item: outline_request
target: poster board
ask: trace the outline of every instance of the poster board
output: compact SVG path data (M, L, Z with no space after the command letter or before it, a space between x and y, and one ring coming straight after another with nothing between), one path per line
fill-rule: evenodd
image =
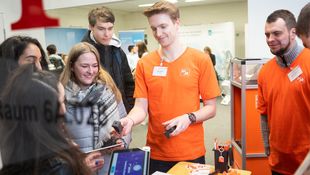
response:
M121 47L126 54L128 54L129 53L128 48L129 45L136 45L134 44L140 41L144 41L145 37L144 30L129 30L127 31L119 31L119 38L121 41Z
M190 47L195 48L202 51L205 46L209 46L211 48L212 52L216 57L216 64L215 68L220 76L225 79L228 79L229 69L229 62L231 58L235 57L235 28L233 22L224 22L226 23L207 24L197 25L185 26L181 26L179 36L180 34L181 41Z
M85 34L88 30L89 29L83 28L46 28L45 31L46 46L48 46L50 44L55 44L57 48L57 52L59 53L63 53L68 54L70 50L75 44L80 42Z

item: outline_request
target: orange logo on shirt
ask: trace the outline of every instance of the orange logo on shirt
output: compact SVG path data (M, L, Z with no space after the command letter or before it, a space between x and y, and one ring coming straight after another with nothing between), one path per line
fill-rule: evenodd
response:
M190 72L191 71L187 68L182 68L180 72L180 75L183 76L189 76Z
M297 81L301 82L299 83L304 83L304 78L301 76L300 75L297 79Z

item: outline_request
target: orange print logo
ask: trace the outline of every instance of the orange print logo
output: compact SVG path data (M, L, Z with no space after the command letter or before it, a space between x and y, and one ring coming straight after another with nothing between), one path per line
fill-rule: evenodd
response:
M190 74L190 70L187 68L182 68L180 72L180 75L183 76L189 76Z

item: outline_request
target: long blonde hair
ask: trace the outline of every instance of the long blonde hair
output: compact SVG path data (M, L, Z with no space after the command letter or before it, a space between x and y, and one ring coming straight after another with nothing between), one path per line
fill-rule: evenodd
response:
M66 61L66 65L60 77L60 80L62 84L66 87L69 81L70 80L76 83L77 83L76 77L75 76L72 70L72 68L74 64L82 54L87 53L94 53L96 57L96 59L98 63L98 73L95 79L94 78L94 83L98 81L98 80L104 83L109 87L110 87L115 95L118 102L120 102L122 98L121 94L120 92L109 73L102 68L100 64L99 54L97 50L94 46L90 44L85 42L81 42L73 46L69 53L68 57Z

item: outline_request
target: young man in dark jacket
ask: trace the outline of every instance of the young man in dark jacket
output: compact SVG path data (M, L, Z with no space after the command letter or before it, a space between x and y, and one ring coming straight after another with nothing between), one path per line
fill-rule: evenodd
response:
M300 12L300 13L298 17L296 29L296 32L299 37L302 41L305 48L310 48L310 2L304 6Z
M88 15L89 27L90 30L86 33L82 41L87 42L95 46L99 52L101 65L108 71L119 89L121 91L123 102L128 113L133 106L134 102L133 96L134 86L134 82L129 65L127 59L126 55L121 48L121 44L119 40L113 35L113 30L114 26L115 18L111 10L105 7L100 7L91 10Z

